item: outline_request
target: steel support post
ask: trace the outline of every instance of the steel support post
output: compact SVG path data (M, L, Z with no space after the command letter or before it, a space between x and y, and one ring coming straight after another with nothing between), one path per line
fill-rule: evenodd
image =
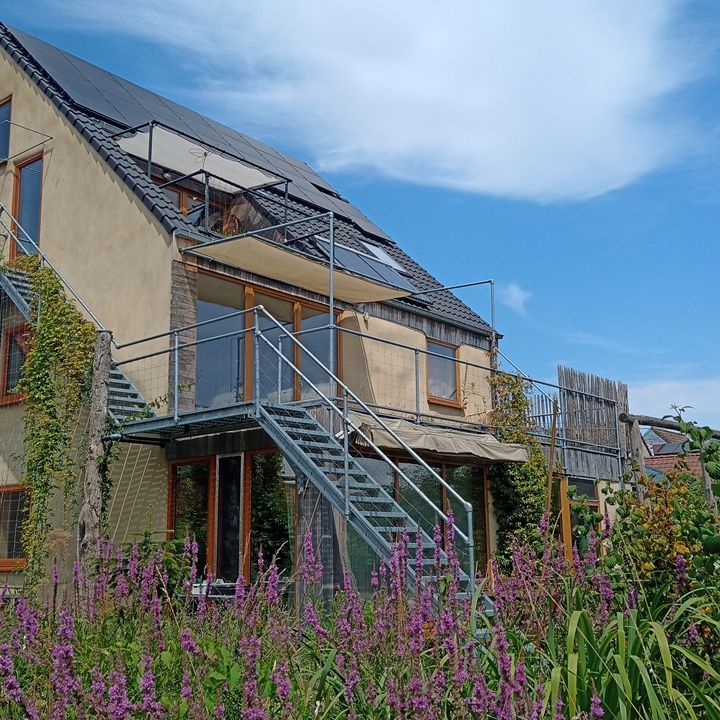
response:
M254 319L253 334L253 359L254 381L254 389L253 396L256 416L260 416L260 369L259 346L259 323L257 310L254 310L253 315Z
M475 562L475 556L473 518L473 510L471 504L467 510L467 520L468 564L468 591L471 598L475 591L475 579L476 575Z
M344 477L344 489L345 495L344 502L345 502L344 513L347 521L349 518L350 512L349 489L349 433L348 410L348 397L347 388L343 388L343 423Z
M277 401L279 405L281 401L282 373L282 337L278 337L278 357L277 380Z
M174 346L173 351L173 357L174 369L173 367L174 383L173 391L174 396L173 400L174 404L174 419L176 423L179 419L179 332L175 331L173 334L173 342Z
M420 389L421 385L420 378L420 350L416 348L414 351L415 384L415 416L416 414L415 422L419 424L420 422Z
M148 140L148 147L147 170L147 174L149 178L152 178L152 169L153 165L152 162L153 140L154 124L152 121L149 125Z
M334 219L334 215L331 211L328 216L329 222L329 239L330 247L329 270L329 368L332 374L336 376L335 357L336 344L335 341L336 336L335 325L335 305L334 282L335 256ZM337 390L332 376L329 380L329 396L332 401L335 398Z

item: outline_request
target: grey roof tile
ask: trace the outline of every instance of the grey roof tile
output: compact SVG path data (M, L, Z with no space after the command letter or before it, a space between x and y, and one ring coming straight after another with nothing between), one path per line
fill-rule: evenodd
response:
M361 212L342 197L304 162L281 153L260 142L114 75L22 32L0 24L0 45L128 186L169 232L196 230L148 177L135 160L124 151L111 136L113 129L136 126L150 120L158 120L239 157L244 157L274 173L291 179L288 202L288 219L299 219L315 213L332 210L335 214L335 236L337 241L362 252L368 251L361 243L367 241L381 247L405 269L414 287L419 291L439 288L443 285L417 263ZM440 291L424 297L420 304L410 299L397 302L436 318L485 334L490 333L490 327L481 317L449 291ZM271 189L256 197L267 216L281 223L285 214L283 194ZM327 222L316 220L303 225L303 233L327 234Z

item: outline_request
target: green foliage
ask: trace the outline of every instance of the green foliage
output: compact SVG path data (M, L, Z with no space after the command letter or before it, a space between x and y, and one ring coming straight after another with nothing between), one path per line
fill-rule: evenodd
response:
M50 528L50 506L53 495L58 488L64 492L66 511L73 500L77 471L72 444L78 414L87 397L90 384L95 333L93 325L85 320L65 296L62 286L52 270L41 266L37 256L16 259L15 266L27 272L33 291L31 309L32 323L28 350L18 388L24 399L24 439L25 449L23 482L28 492L28 517L23 529L23 548L27 558L26 583L30 588L44 576L47 554L47 535Z
M522 443L528 445L529 459L525 464L505 463L495 463L490 466L489 475L493 505L498 525L497 540L498 544L497 559L501 566L507 566L512 538L522 540L530 537L540 520L546 506L548 465L547 460L536 441L528 434L528 381L519 376L503 373L495 373L490 381L494 396L495 406L491 414L491 422L497 429L498 439L504 442Z
M718 556L714 550L714 539L720 530L720 516L710 511L705 503L700 480L687 470L687 465L681 460L675 470L668 473L665 481L657 482L648 477L644 478L645 496L642 502L630 491L610 495L606 502L616 506L615 518L608 544L608 556L622 558L622 572L657 588L672 581L677 575L679 562L686 565L689 582L695 585L707 582L708 578L717 578Z

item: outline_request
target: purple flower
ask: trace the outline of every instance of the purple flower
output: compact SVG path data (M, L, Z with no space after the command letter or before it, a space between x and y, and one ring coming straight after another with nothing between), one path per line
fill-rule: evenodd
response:
M157 701L156 695L154 675L152 669L152 659L147 655L143 660L144 672L140 678L139 684L142 701L141 704L141 710L146 713L148 718L156 719L158 720L166 717L166 712L162 705Z
M681 554L677 554L675 558L675 565L677 580L680 585L684 585L687 580L687 566L685 557Z
M300 566L299 570L302 581L309 585L313 585L321 580L323 571L322 564L315 554L311 531L307 530L304 536L303 543L303 560Z
M189 630L183 629L180 634L180 645L183 650L193 655L200 655L200 648L192 636Z
M129 717L134 708L133 704L129 701L127 694L127 684L125 675L121 672L113 671L110 674L110 685L108 691L108 696L109 700L107 708L108 716L110 720L124 720Z
M597 720L600 718L604 717L605 713L600 698L594 690L591 699L590 716L593 720Z
M24 709L27 717L31 720L39 720L39 715L31 701L24 696L19 683L14 673L13 662L11 653L11 649L8 643L4 642L0 644L0 694L6 696L10 701L21 705Z

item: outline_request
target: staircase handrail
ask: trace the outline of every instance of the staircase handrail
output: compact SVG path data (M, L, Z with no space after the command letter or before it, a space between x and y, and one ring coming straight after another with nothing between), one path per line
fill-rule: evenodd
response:
M109 332L79 295L40 249L38 245L2 202L0 202L0 224L7 231L14 241L16 248L26 255L30 255L23 246L23 242L31 244L43 264L47 265L53 272L61 283L85 311L89 316L99 330ZM3 218L4 213L11 219L11 226L8 226ZM21 241L13 226L19 229L25 239Z
M437 473L392 429L331 370L327 368L324 364L277 321L261 304L254 308L256 317L259 311L272 322L284 335L288 337L327 374L329 378L360 406L371 417L415 460L454 498L458 501L469 515L468 535L456 528L457 532L467 544L468 548L472 547L472 504L461 496ZM363 439L391 465L408 483L437 513L444 520L448 520L448 516L420 491L395 464L353 423L348 418L347 422L358 432L362 435ZM318 394L336 413L341 414L339 408L310 381L302 375L302 371L295 367L288 359L283 356L267 338L262 338L285 363L292 366ZM262 337L262 333L256 319L254 332L257 336Z

